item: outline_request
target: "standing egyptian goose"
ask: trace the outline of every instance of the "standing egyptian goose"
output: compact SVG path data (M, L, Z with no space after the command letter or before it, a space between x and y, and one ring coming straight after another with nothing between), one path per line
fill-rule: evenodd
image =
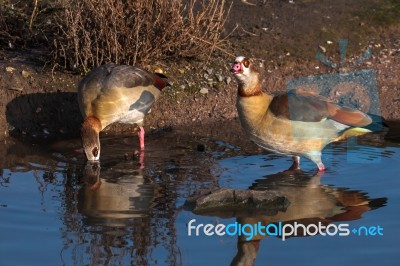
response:
M306 95L301 95L291 92L275 96L263 93L258 71L248 58L239 55L235 60L232 71L238 82L237 110L241 124L250 139L264 149L293 157L293 164L291 168L299 168L300 156L304 156L314 162L318 167L319 171L324 171L325 167L321 160L321 152L327 144L352 136L356 136L371 132L369 129L361 128L371 124L373 119L360 111L340 106L334 103L327 101L321 97Z
M144 135L143 122L145 115L149 112L151 107L159 96L162 89L168 85L167 78L163 75L149 72L143 69L134 66L110 64L106 64L96 68L89 72L80 82L78 88L78 99L80 110L84 119L81 129L81 134L84 151L88 160L92 161L99 160L100 156L100 147L99 132L109 125L115 122L130 124L137 124L140 128L139 135L140 147L142 151L144 148Z

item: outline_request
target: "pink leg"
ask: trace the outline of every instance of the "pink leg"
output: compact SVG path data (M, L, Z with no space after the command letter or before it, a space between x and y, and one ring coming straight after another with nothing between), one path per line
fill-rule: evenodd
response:
M140 127L140 132L139 130L138 134L140 145L140 149L143 150L144 150L145 145L144 142L145 131L143 127Z
M140 152L139 163L140 166L139 169L142 170L144 169L144 150L143 148Z
M138 165L140 170L143 170L144 168L144 162L145 152L143 149L139 151L137 150L135 150L133 156L135 157L133 158L138 158L139 160Z
M90 188L92 191L97 191L100 187L102 183L100 179L98 179L95 184L91 185Z

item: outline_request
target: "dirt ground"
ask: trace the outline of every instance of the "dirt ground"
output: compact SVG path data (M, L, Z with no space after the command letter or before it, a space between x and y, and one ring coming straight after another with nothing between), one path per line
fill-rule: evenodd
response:
M229 36L230 46L223 47L206 62L188 61L166 62L144 67L154 70L159 67L172 81L173 86L165 90L146 121L146 127L155 129L160 128L192 125L193 131L201 133L203 127L208 127L237 117L235 104L237 84L229 71L230 65L237 54L253 58L262 74L265 91L274 93L285 90L288 81L295 78L369 70L376 74L380 113L386 120L400 121L400 34L400 7L391 5L394 1L388 1L384 6L376 0L360 1L318 1L314 0L292 1L233 0L231 8L226 33L236 30ZM82 76L57 71L45 64L46 50L0 50L0 139L10 135L22 138L40 137L61 139L78 136L81 119L76 98L76 86ZM359 87L346 84L330 95L332 100L341 101L334 96L351 93L351 101L358 103L358 107L363 107L364 100L372 95L358 92ZM341 60L338 43L340 39L347 39L345 66L340 65ZM340 67L329 67L315 58L318 51ZM113 125L106 132L133 130L128 126ZM369 48L373 56L361 61L356 66L352 66ZM312 84L303 88L320 94ZM239 126L233 132L240 132Z

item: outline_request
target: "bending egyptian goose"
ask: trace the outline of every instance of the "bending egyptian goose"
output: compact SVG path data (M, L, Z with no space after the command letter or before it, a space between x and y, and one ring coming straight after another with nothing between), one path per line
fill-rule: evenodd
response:
M78 99L80 110L84 119L81 129L82 142L84 151L88 160L92 161L99 160L100 156L100 147L99 132L109 125L116 122L131 124L137 124L140 128L139 135L140 147L142 151L144 148L144 135L143 122L145 115L149 112L151 107L159 96L161 91L165 86L169 85L167 79L164 75L156 73L152 73L140 68L134 66L110 64L106 64L96 68L89 72L80 82L78 86Z
M248 58L239 55L235 60L231 70L238 81L237 109L241 124L250 139L262 148L276 153L293 156L293 164L291 168L299 168L300 156L304 156L314 162L320 171L326 170L321 160L321 152L327 144L354 136L362 135L372 131L363 127L370 125L372 121L371 117L357 110L339 106L320 97L308 95L301 95L291 92L275 96L263 93L258 71Z

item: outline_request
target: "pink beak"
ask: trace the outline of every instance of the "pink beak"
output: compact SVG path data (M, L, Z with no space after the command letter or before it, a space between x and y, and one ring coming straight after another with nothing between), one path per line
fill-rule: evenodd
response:
M242 64L240 63L235 62L232 67L232 70L231 71L235 74L241 73L242 71Z

